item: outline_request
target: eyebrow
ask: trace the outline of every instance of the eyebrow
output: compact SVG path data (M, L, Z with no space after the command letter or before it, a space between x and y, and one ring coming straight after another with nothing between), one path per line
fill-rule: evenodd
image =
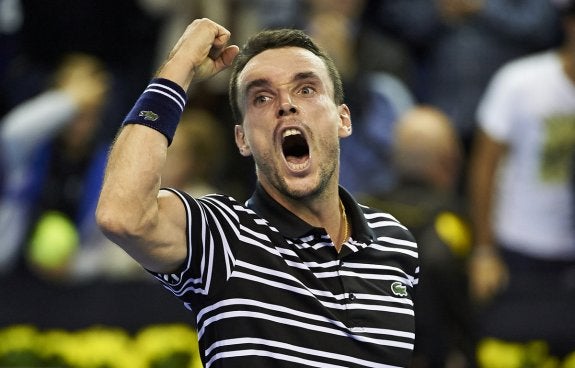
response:
M251 90L260 87L269 86L270 84L269 80L262 78L258 79L256 79L249 82L243 90L245 96L247 96Z
M265 78L260 78L249 82L244 89L244 95L247 96L252 89L260 87L266 87L271 85L270 81ZM303 81L304 80L313 79L320 80L319 76L314 72L310 71L308 72L300 72L294 75L292 79L293 82Z

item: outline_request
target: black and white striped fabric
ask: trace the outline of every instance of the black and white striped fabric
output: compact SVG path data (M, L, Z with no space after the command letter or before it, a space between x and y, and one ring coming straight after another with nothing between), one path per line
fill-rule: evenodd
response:
M310 226L282 207L259 187L245 206L226 196L212 195L194 199L184 193L173 190L184 202L187 214L189 250L187 260L179 272L172 274L153 274L195 314L202 359L205 367L404 367L408 365L414 342L414 314L413 295L419 273L417 246L409 231L390 215L360 205L341 187L340 194L353 226L353 234L338 254L324 229Z

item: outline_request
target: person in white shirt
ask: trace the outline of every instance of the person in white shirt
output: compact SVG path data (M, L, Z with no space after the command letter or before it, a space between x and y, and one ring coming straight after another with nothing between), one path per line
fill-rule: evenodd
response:
M560 351L562 347L575 346L573 322L566 322L563 311L575 308L575 230L573 226L573 192L569 182L573 168L571 158L575 149L575 2L569 0L562 9L562 18L565 34L561 47L519 59L509 63L499 70L492 80L479 106L478 113L479 129L471 161L469 188L471 206L475 227L475 247L470 265L471 289L477 300L484 303L490 301L484 324L487 333L514 340L543 338Z

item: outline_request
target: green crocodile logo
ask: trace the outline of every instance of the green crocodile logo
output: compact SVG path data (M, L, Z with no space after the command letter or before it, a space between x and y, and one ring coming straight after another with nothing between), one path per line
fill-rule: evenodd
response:
M402 297L404 297L408 295L407 291L407 287L400 282L397 281L391 284L391 289L394 295Z
M157 114L152 111L140 111L139 114L139 116L144 118L144 120L155 121L159 118L158 114Z

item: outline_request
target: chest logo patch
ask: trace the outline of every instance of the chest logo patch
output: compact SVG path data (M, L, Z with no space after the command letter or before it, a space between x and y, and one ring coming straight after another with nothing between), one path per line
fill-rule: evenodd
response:
M397 281L391 284L391 289L394 295L402 297L404 297L408 295L407 291L407 287L400 282Z

